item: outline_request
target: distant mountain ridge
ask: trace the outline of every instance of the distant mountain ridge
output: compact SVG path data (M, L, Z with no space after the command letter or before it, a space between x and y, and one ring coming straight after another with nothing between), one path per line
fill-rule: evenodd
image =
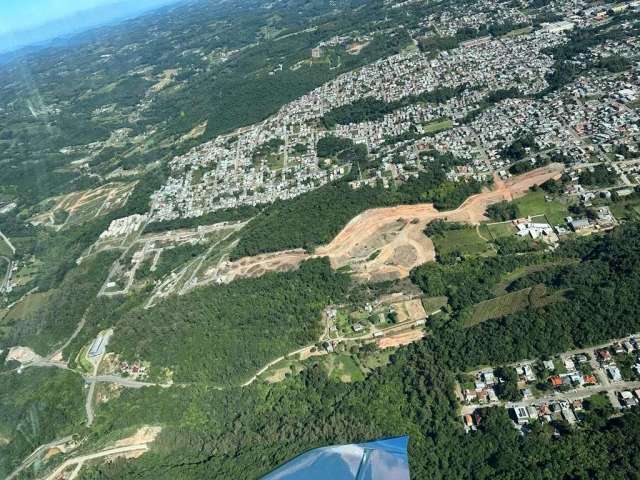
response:
M51 21L36 27L0 35L0 62L4 62L28 52L48 46L53 43L68 41L71 36L93 28L106 25L110 23L127 19L161 7L180 2L182 0L138 0L134 2L126 0L114 0L108 4L84 10L63 18Z

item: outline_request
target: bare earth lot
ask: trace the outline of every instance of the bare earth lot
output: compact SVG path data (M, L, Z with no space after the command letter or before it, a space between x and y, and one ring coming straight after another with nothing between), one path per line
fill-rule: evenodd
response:
M316 254L329 257L334 268L350 265L352 270L360 279L377 280L406 277L413 267L435 259L435 252L432 241L423 235L423 231L428 223L436 219L475 224L487 219L484 214L488 206L504 200L511 200L527 193L530 187L561 175L563 165L553 164L510 179L505 182L495 177L495 188L470 197L456 210L441 212L435 209L432 204L402 205L401 206L368 210L357 216L327 245L317 249ZM375 249L380 249L380 253L372 260L367 259ZM393 229L393 225L401 227ZM390 236L389 231L395 232Z

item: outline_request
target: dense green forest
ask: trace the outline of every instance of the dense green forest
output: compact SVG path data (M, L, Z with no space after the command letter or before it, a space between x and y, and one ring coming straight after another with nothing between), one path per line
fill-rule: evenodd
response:
M182 296L171 297L149 310L137 308L116 322L117 333L109 347L131 360L138 358L150 361L153 365L170 367L175 373L174 379L179 382L184 381L205 380L220 384L236 384L248 379L254 372L273 359L315 341L322 331L320 312L327 304L344 300L350 281L348 275L332 271L326 258L304 262L297 271L285 273L269 273L259 278L238 280L229 285L202 287Z
M281 462L312 447L401 434L410 434L410 462L413 478L472 478L483 479L544 478L630 478L638 470L640 413L633 411L608 420L609 411L587 405L584 424L577 428L558 422L549 427L535 426L532 432L522 437L512 427L504 409L485 410L479 431L464 435L456 410L452 387L456 372L479 365L502 363L564 351L576 345L589 345L639 329L633 301L640 286L640 225L630 222L607 234L565 242L555 253L459 260L455 265L429 264L415 270L412 277L428 295L444 293L450 297L450 313L430 324L432 334L422 342L397 350L389 365L373 371L364 381L346 384L328 378L325 370L311 361L304 372L273 385L259 383L243 389L217 390L210 385L255 370L260 362L277 354L246 343L287 334L292 347L300 336L317 335L320 325L309 322L301 329L300 319L316 319L326 302L343 300L349 279L331 271L325 261L307 262L296 272L242 281L221 288L197 290L187 304L178 297L148 311L137 309L107 314L126 318L117 324L113 348L174 365L176 378L199 381L186 387L127 390L99 407L89 442L140 424L163 424L165 429L151 451L138 459L91 466L82 472L82 478L257 478ZM524 311L463 329L459 313L475 302L492 296L496 285L518 269L524 273L506 283L508 291L541 284L552 290L563 290L570 300ZM238 345L231 334L230 325L245 327ZM262 353L263 359L247 359L246 348ZM98 308L116 310L114 300L104 300ZM161 342L169 334L176 345Z
M171 426L166 428L153 450L134 462L120 461L90 468L82 474L85 479L115 478L127 471L128 478L169 478L178 474L183 478L257 478L279 463L307 449L325 444L350 442L401 434L410 434L410 464L413 478L449 479L632 478L640 467L640 413L633 411L608 420L609 411L586 401L585 423L578 428L559 422L547 427L535 425L532 432L522 437L514 430L504 408L484 411L479 432L463 434L452 391L454 372L467 367L539 356L606 339L638 329L632 292L637 292L640 267L640 225L628 224L608 235L567 243L556 257L579 259L579 263L530 274L554 288L570 288L573 302L560 303L462 329L452 320L434 326L433 334L421 343L401 349L391 357L391 364L373 372L362 382L347 385L329 379L321 368L310 367L301 375L272 386L257 385L240 391L221 392L205 388L187 388L182 391L149 389L127 392L98 411L96 436L131 424L168 421ZM508 272L524 263L511 257L505 260L486 259L485 268L474 258L469 273L485 270L463 285L457 304L464 305L463 299L499 271Z
M86 310L94 300L108 274L111 265L120 254L116 252L104 252L87 259L74 269L65 275L59 286L52 290L45 303L40 305L33 311L29 311L21 317L10 321L11 330L8 338L0 339L0 346L22 345L31 347L39 354L46 355L70 336L83 316Z
M69 434L77 433L81 429L84 418L84 402L81 394L83 385L82 379L74 373L57 369L31 368L18 375L0 375L0 453L0 477L6 478L19 462L40 445Z

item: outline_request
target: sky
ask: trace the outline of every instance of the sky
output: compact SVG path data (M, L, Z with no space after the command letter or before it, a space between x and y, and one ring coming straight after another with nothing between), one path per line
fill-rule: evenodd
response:
M58 20L78 12L98 6L115 2L115 0L0 0L0 34L10 33L33 28L53 20Z

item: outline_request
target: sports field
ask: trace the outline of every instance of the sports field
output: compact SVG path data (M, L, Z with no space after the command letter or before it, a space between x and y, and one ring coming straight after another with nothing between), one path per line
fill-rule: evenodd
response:
M541 191L531 192L520 198L513 200L516 206L520 217L536 216L544 214L552 225L565 224L565 218L569 215L568 207L569 205L558 200L547 201L545 198L545 192Z

